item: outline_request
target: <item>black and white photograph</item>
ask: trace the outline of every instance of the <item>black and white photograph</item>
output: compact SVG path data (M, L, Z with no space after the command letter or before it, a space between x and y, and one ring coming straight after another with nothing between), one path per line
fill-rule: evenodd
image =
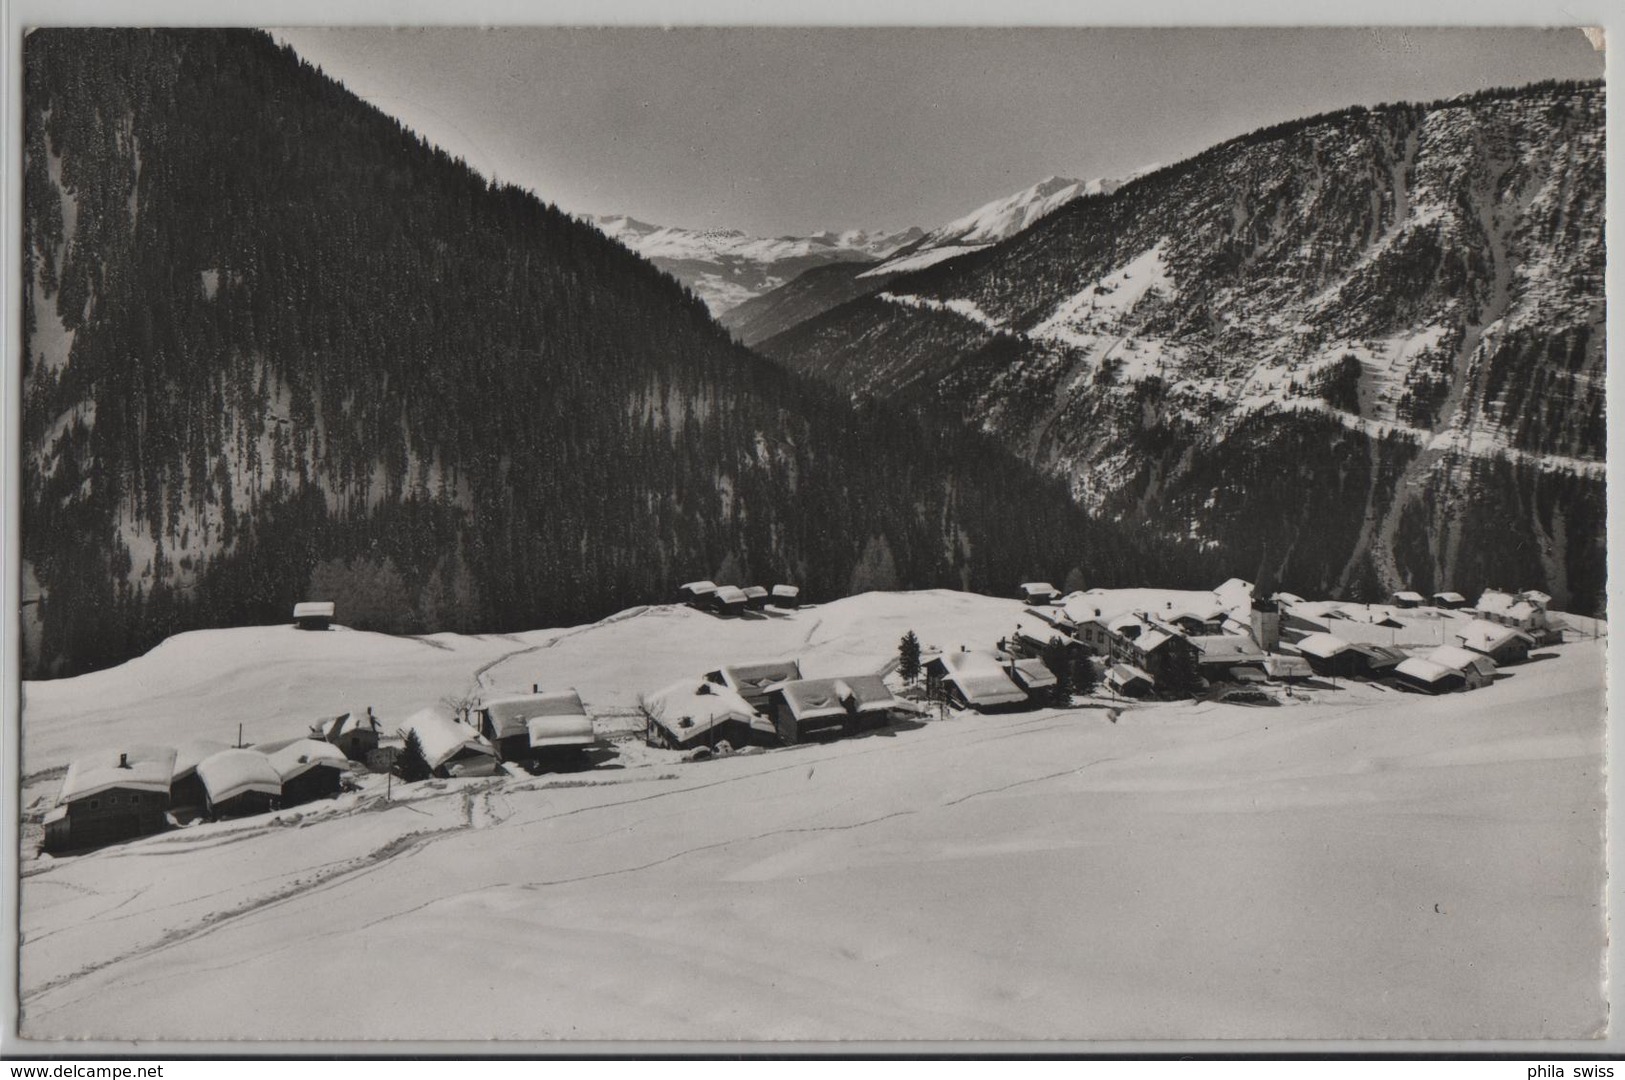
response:
M27 24L15 41L6 366L16 1005L11 1036L37 1054L94 1044L572 1046L1118 1045L1153 1042L1597 1045L1610 1037L1607 908L1608 483L1605 33L1578 25L1374 26L303 24L267 9L258 26Z

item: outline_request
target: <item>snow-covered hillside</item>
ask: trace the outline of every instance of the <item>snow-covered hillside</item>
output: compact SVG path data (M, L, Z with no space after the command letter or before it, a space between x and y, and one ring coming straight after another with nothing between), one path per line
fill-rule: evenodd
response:
M934 720L853 739L691 764L633 741L589 773L396 784L388 802L378 776L360 793L271 815L192 827L79 856L25 861L21 901L22 1034L32 1037L535 1039L692 1038L1585 1037L1606 1017L1601 992L1603 649L1584 641L1557 647L1474 694L1423 699L1361 684L1310 690L1281 707L1093 702L1075 709ZM576 686L606 732L628 729L638 693L727 661L799 656L809 675L880 670L908 628L933 647L987 644L1023 617L1017 602L947 592L868 594L792 613L728 621L676 607L638 608L592 626L502 636L393 639L353 632L306 634L280 627L191 633L114 670L25 688L25 768L37 773L107 739L154 740L296 734L307 718L370 702L386 720L476 687Z

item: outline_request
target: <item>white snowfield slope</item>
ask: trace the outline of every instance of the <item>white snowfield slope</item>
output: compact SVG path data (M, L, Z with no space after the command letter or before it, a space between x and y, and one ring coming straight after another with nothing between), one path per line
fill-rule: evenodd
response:
M396 784L389 804L379 776L362 792L271 815L178 830L68 859L26 861L21 896L21 1031L27 1037L522 1039L684 1038L1586 1037L1601 1033L1603 646L1585 640L1548 649L1476 693L1428 699L1350 683L1278 709L1208 704L1085 707L933 721L864 737L692 764L636 744L589 773ZM516 636L536 646L483 673L488 691L570 682L597 717L677 678L728 663L798 656L809 678L878 671L911 627L929 648L984 647L1020 618L1019 602L935 592L865 595L776 617L722 621L686 609L644 608L586 628ZM291 632L256 639L253 664L209 692L220 717L262 712L268 680L288 679L288 693L372 702L392 728L394 682L428 697L465 692L498 643L437 637L447 648L329 634L330 663L298 665ZM183 666L166 647L111 672L29 689L25 731L34 765L59 761L109 734L98 703L117 697L144 740L189 735L200 690L186 670L220 671L255 631L194 635Z

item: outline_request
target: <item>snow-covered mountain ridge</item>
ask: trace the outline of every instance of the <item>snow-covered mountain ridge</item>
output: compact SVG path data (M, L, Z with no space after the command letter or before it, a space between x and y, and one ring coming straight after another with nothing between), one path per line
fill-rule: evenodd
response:
M890 279L884 288L759 344L787 366L824 377L858 397L925 399L948 405L1070 482L1077 497L1102 514L1160 520L1169 531L1249 554L1263 579L1299 567L1312 534L1322 588L1353 591L1399 585L1471 587L1504 573L1600 603L1604 455L1603 88L1561 83L1435 103L1352 110L1255 133L1128 184L1112 195L1074 200L1013 238L960 260Z

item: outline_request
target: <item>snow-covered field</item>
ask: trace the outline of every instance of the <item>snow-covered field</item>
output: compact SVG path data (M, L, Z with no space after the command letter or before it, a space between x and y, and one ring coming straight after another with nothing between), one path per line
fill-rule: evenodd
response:
M1085 707L992 717L956 716L842 741L696 763L633 742L589 773L400 784L369 776L364 791L278 814L193 827L71 858L24 858L21 898L22 1035L35 1038L583 1039L1588 1037L1603 1027L1603 644L1583 640L1547 650L1481 692L1431 699L1348 683L1273 708L1196 704ZM475 688L576 687L606 731L629 728L638 693L725 662L798 656L809 676L880 670L910 627L930 646L988 645L1022 618L1018 602L947 592L870 594L792 613L729 621L667 606L633 610L589 627L500 636L409 639L272 627L187 634L116 670L24 688L25 805L54 794L53 772L80 750L108 743L233 737L239 720L252 741L298 735L310 719L367 702L387 721Z

